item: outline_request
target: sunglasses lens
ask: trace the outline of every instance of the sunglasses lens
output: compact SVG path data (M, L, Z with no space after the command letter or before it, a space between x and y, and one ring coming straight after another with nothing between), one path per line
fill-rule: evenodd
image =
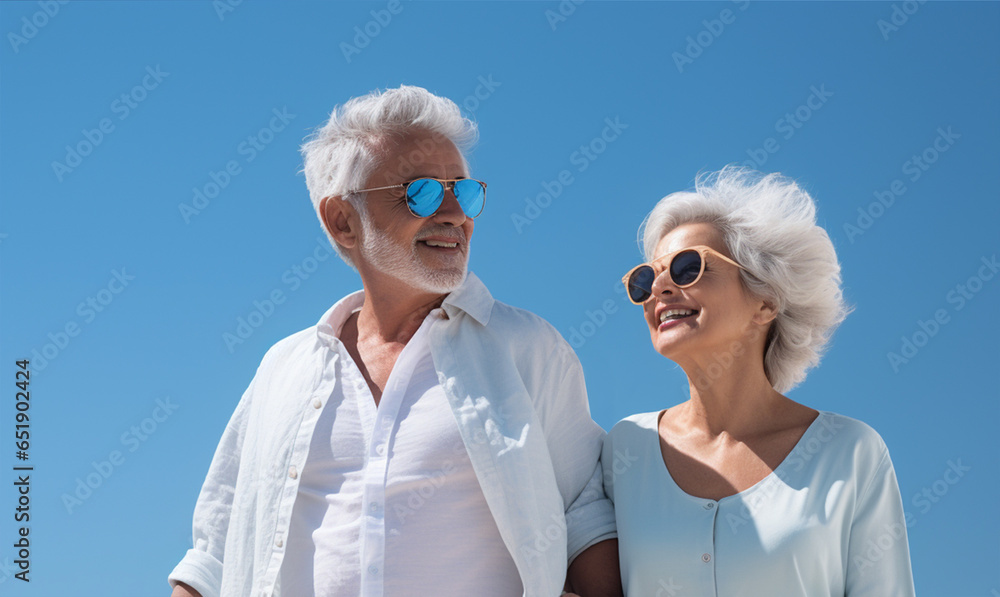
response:
M455 182L453 189L456 197L466 216L473 218L477 217L483 210L485 198L485 189L482 183L476 180L468 179L464 179Z
M652 285L655 278L655 274L651 266L642 266L635 270L628 279L627 289L630 299L636 303L641 303L647 300L652 294Z
M679 286L685 286L694 283L700 275L702 267L701 255L696 251L689 250L678 253L672 260L670 266L670 275L673 282Z
M427 217L435 213L440 206L442 202L444 194L444 188L438 180L424 178L426 179L418 179L410 183L406 190L407 202L413 213L420 217Z

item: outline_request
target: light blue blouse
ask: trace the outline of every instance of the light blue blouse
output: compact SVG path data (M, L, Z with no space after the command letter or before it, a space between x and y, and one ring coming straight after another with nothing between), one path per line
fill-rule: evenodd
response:
M658 412L636 414L617 423L605 440L602 457L606 492L615 504L623 585L627 596L658 597L764 597L912 597L914 592L902 502L891 460L883 440L871 427L857 420L822 411L787 457L769 476L747 490L717 501L688 495L675 484L662 459L657 428Z

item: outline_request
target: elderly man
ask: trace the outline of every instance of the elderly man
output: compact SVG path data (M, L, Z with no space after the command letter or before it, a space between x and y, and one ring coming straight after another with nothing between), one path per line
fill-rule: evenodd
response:
M599 458L604 432L590 418L583 375L576 355L552 327L533 314L496 302L467 265L474 220L484 208L486 185L470 177L463 152L475 141L476 128L452 102L420 88L406 86L353 99L334 111L328 123L303 147L307 184L321 222L339 254L360 273L363 289L340 300L312 327L284 339L269 350L222 436L194 510L194 546L168 577L176 596L228 597L385 596L557 596L563 589L585 595L621 595L614 512L603 492Z

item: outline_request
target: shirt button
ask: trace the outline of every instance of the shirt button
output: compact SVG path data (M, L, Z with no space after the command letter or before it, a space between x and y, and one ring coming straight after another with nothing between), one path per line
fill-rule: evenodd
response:
M376 453L381 456L384 455L385 451L385 446L384 444L380 444L376 446Z
M369 507L370 511L374 513L378 511L378 503L376 502L372 502Z
M710 510L715 507L713 502L709 502L704 505L704 509L706 510Z
M277 538L279 539L276 539L275 544L279 548L283 546L283 541L281 538Z
M701 557L702 561L706 563L709 563L712 559L710 554L706 553L704 553Z
M289 477L293 479L296 479L298 475L297 476L297 471L295 466L291 466L289 470Z
M312 404L315 409L318 409L322 407L322 401L318 399L316 399Z
M374 565L370 565L372 566L369 566L368 571L371 575L376 575L378 572L378 567Z

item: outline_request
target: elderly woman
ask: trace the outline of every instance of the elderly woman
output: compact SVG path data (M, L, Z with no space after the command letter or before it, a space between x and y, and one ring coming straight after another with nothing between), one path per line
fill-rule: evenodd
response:
M860 421L800 404L783 395L804 379L846 313L836 253L826 232L815 223L815 205L808 194L787 178L728 168L700 180L693 192L674 193L659 201L644 224L643 241L647 263L634 268L623 278L631 301L641 306L656 351L681 366L689 380L690 400L664 410L630 416L614 426L604 445L605 488L616 507L621 570L627 596L893 597L914 595L901 495L886 445L874 430Z

